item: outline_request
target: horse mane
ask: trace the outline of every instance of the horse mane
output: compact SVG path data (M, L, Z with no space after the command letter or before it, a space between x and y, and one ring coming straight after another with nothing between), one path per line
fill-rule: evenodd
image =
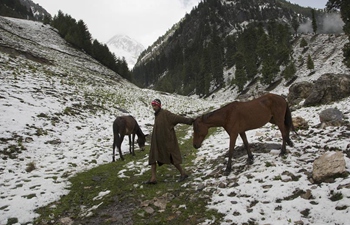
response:
M219 110L217 108L217 110L207 113L203 115L202 116L202 121L204 121L210 117L217 111Z
M235 102L232 102L220 108L215 110L202 115L201 117L203 122L204 121L206 120L219 111L220 111L228 107L229 106L233 106L231 105L235 103L238 101L233 101Z
M136 132L137 136L142 136L142 137L146 135L142 132L142 131L138 123L136 123Z

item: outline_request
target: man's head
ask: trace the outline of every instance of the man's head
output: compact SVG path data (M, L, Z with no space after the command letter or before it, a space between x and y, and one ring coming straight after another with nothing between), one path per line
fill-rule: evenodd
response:
M151 103L152 106L154 111L158 111L161 107L161 101L158 99L154 99Z

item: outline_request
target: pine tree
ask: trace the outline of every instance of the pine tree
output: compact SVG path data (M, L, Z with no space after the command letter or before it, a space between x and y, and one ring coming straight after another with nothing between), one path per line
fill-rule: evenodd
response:
M312 59L310 54L308 54L307 63L307 69L311 69L310 70L314 69L314 63Z
M236 44L236 40L235 36L231 35L226 38L226 43L225 41L226 47L225 45L226 50L225 57L226 66L229 68L231 68L235 63L234 57L235 53L237 50Z
M215 83L217 87L222 87L223 83L224 83L223 74L223 49L221 44L221 40L219 36L218 36L215 31L212 36L211 44L210 45L211 65L212 68L211 69L213 76L214 80L215 78Z
M303 37L300 42L300 47L303 48L307 46L309 44L307 42Z
M235 75L234 84L238 87L239 91L242 91L244 86L248 79L247 78L246 71L245 73L244 66L245 62L244 61L244 56L241 52L237 52L235 55L236 67Z
M313 32L316 33L317 31L317 24L315 16L315 10L313 9L311 10L312 18L312 24Z
M291 78L295 75L296 71L295 63L292 61L291 63L287 65L285 69L282 73L282 76L287 80Z
M292 27L295 33L296 36L298 29L300 25L300 23L298 21L297 16L294 16L292 19Z
M262 71L262 83L266 84L270 84L275 80L276 76L279 71L279 69L277 65L275 60L272 58L268 58L264 60L263 63L261 73Z

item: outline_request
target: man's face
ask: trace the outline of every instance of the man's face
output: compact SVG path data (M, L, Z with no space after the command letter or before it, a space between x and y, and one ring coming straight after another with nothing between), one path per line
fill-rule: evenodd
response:
M154 104L152 104L152 107L155 112L159 110L159 106L158 106Z

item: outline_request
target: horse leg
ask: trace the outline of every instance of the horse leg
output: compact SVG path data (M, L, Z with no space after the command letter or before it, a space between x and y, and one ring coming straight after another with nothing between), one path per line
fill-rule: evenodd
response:
M287 137L286 141L289 146L291 147L295 146L294 145L290 138L290 132L291 130L295 131L292 118L290 109L288 105L286 107L286 111L284 121L285 128L287 133L286 135Z
M294 145L290 138L290 129L286 128L287 129L286 133L287 131L286 138L286 142L290 147L294 147Z
M289 133L285 125L283 124L285 123L279 123L277 124L281 133L282 137L282 146L281 151L279 155L282 156L283 156L287 153L286 150L286 143L290 141L289 138Z
M121 159L124 160L124 158L122 154L121 147L124 137L124 135L120 134L120 138L117 144L118 149L119 153Z
M243 133L240 133L240 137L242 138L244 145L248 155L247 163L249 164L253 164L254 158L254 157L251 151L250 150L249 146L245 132L241 132Z
M129 143L129 153L132 154L132 145L131 136L129 133L128 137Z
M113 133L114 136L113 141L113 151L112 158L112 162L115 162L115 149L117 142L117 135L119 134Z
M238 134L231 134L230 137L230 142L228 156L228 161L226 169L224 174L227 176L228 175L229 175L232 169L231 166L232 168L232 158L235 144Z
M135 134L132 134L132 139L131 143L132 147L132 155L135 156L134 148L135 138Z

